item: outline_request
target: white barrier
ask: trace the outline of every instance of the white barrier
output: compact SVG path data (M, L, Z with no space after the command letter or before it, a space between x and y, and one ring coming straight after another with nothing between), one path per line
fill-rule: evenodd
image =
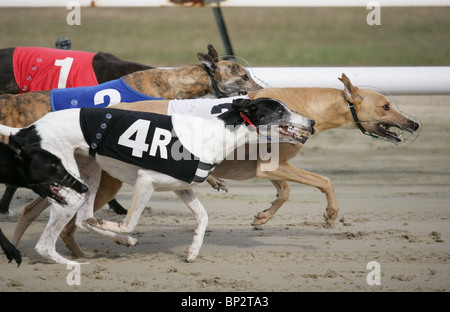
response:
M271 87L319 87L342 88L342 84L338 79L344 72L355 85L361 85L377 87L392 94L450 94L450 66L419 66L417 67L280 67L276 68L272 67L252 67L250 70L255 79L260 79Z
M168 0L74 0L84 7L170 7L179 5L188 6L202 6L239 7L366 7L370 0L276 0L224 0L220 1L208 0L199 1L189 0L176 0L172 1ZM69 0L0 0L0 7L66 7ZM450 0L377 0L381 7L400 7L423 6L450 6Z

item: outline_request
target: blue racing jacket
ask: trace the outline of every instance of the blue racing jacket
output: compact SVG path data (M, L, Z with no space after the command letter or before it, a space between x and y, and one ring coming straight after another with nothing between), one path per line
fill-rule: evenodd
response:
M101 108L114 105L123 102L129 103L147 100L163 100L159 97L152 97L138 92L130 87L121 78L116 80L110 81L99 85L88 87L81 87L62 89L53 89L51 93L51 103L52 111L64 110L64 109L88 107L99 107Z

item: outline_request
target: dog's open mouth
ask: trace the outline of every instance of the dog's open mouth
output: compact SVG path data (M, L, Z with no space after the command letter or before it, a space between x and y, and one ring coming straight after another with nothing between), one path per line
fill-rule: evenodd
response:
M297 141L304 144L309 137L311 133L307 131L303 130L302 130L298 127L291 125L279 125L279 126L278 130L281 135L288 138L289 139Z
M376 123L375 128L376 129L375 133L379 135L386 140L396 144L402 143L407 141L411 143L418 137L420 131L417 131L419 123L414 124L418 126L414 129L408 127L392 123L392 122L381 121L381 122Z
M401 128L396 126L395 125L383 122L380 122L376 124L377 132L378 132L386 139L393 142L394 143L398 143L402 142L402 134L403 132Z
M51 184L49 184L48 187L50 191L49 197L53 199L57 202L62 205L66 205L68 204L65 197L59 192L64 188L60 185L55 183Z
M76 209L84 203L87 198L85 197L84 192L80 193L76 191L71 188L54 183L47 186L51 194L47 194L50 201L54 201L61 205L72 209Z
M51 201L53 201L63 206L75 209L85 202L86 198L84 194L89 188L86 184L79 182L75 179L68 178L59 183L54 182L50 183L43 183L34 185L30 188L42 197L47 198Z
M401 144L404 145L409 145L413 143L419 136L421 132L422 128L420 120L412 116L408 115L409 116L404 123L400 124L390 121L386 120L376 122L372 128L372 133L380 137L379 138L397 145Z

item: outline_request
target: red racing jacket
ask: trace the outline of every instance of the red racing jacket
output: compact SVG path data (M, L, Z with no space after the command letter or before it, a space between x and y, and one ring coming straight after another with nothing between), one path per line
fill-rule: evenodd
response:
M67 88L98 85L98 83L93 69L92 62L95 53L81 51L34 47L16 47L13 54L13 67L15 80L20 89L20 93L55 89L58 88Z

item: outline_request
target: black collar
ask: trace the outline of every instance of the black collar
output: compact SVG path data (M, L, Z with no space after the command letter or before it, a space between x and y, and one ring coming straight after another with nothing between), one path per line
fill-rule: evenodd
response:
M347 104L351 112L353 118L357 126L364 135L366 135L370 136L374 138L380 138L380 137L366 131L364 127L362 125L357 115L354 104L352 103L347 100Z
M226 94L225 94L219 90L219 88L212 74L209 69L206 65L203 65L210 79L213 89L215 93L218 98L222 98L226 97Z

